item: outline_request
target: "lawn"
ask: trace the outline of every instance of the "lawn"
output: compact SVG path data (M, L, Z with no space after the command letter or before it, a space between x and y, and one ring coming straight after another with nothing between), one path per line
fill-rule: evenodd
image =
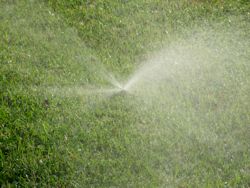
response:
M94 1L82 0L0 0L0 186L5 187L193 187L250 187L250 16L250 3L246 0L212 0L178 0L98 0ZM131 92L119 92L111 95L103 92L107 88L114 88L114 80L123 83L135 81Z

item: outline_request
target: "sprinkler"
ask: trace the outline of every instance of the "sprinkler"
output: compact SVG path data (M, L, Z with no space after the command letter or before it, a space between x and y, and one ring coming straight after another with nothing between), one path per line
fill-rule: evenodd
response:
M119 87L120 91L118 92L124 94L128 93L127 89L123 87Z
M124 95L128 94L128 92L127 88L122 85L120 85L118 86L118 90L117 94L120 95Z

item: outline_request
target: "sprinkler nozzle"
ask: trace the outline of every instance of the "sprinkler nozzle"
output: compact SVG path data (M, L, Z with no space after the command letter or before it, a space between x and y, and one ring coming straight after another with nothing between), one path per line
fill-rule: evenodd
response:
M124 88L120 88L120 92L123 93L127 93L127 90Z
M117 93L121 94L125 94L128 93L127 89L123 86L119 86L119 92Z

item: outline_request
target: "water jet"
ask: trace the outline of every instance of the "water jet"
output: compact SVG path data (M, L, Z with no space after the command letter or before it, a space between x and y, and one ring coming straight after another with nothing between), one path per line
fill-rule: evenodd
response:
M124 87L123 86L119 87L119 92L117 93L122 94L128 94L128 90Z

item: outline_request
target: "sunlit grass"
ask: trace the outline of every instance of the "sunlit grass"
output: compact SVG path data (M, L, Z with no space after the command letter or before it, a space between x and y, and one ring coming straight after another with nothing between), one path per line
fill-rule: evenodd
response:
M29 187L167 187L249 187L250 162L249 151L250 146L249 127L250 118L249 89L249 3L245 1L142 1L67 1L47 0L45 1L0 1L0 10L0 138L0 184L4 187L12 186ZM113 87L109 80L112 75L123 81L129 79L141 64L147 63L153 54L164 57L164 50L172 47L180 51L182 61L193 59L193 65L169 70L170 76L167 81L139 90L139 94L120 93L113 95L94 94L94 89ZM156 91L147 94L149 88ZM175 50L172 60L177 57ZM196 44L185 44L190 41Z

